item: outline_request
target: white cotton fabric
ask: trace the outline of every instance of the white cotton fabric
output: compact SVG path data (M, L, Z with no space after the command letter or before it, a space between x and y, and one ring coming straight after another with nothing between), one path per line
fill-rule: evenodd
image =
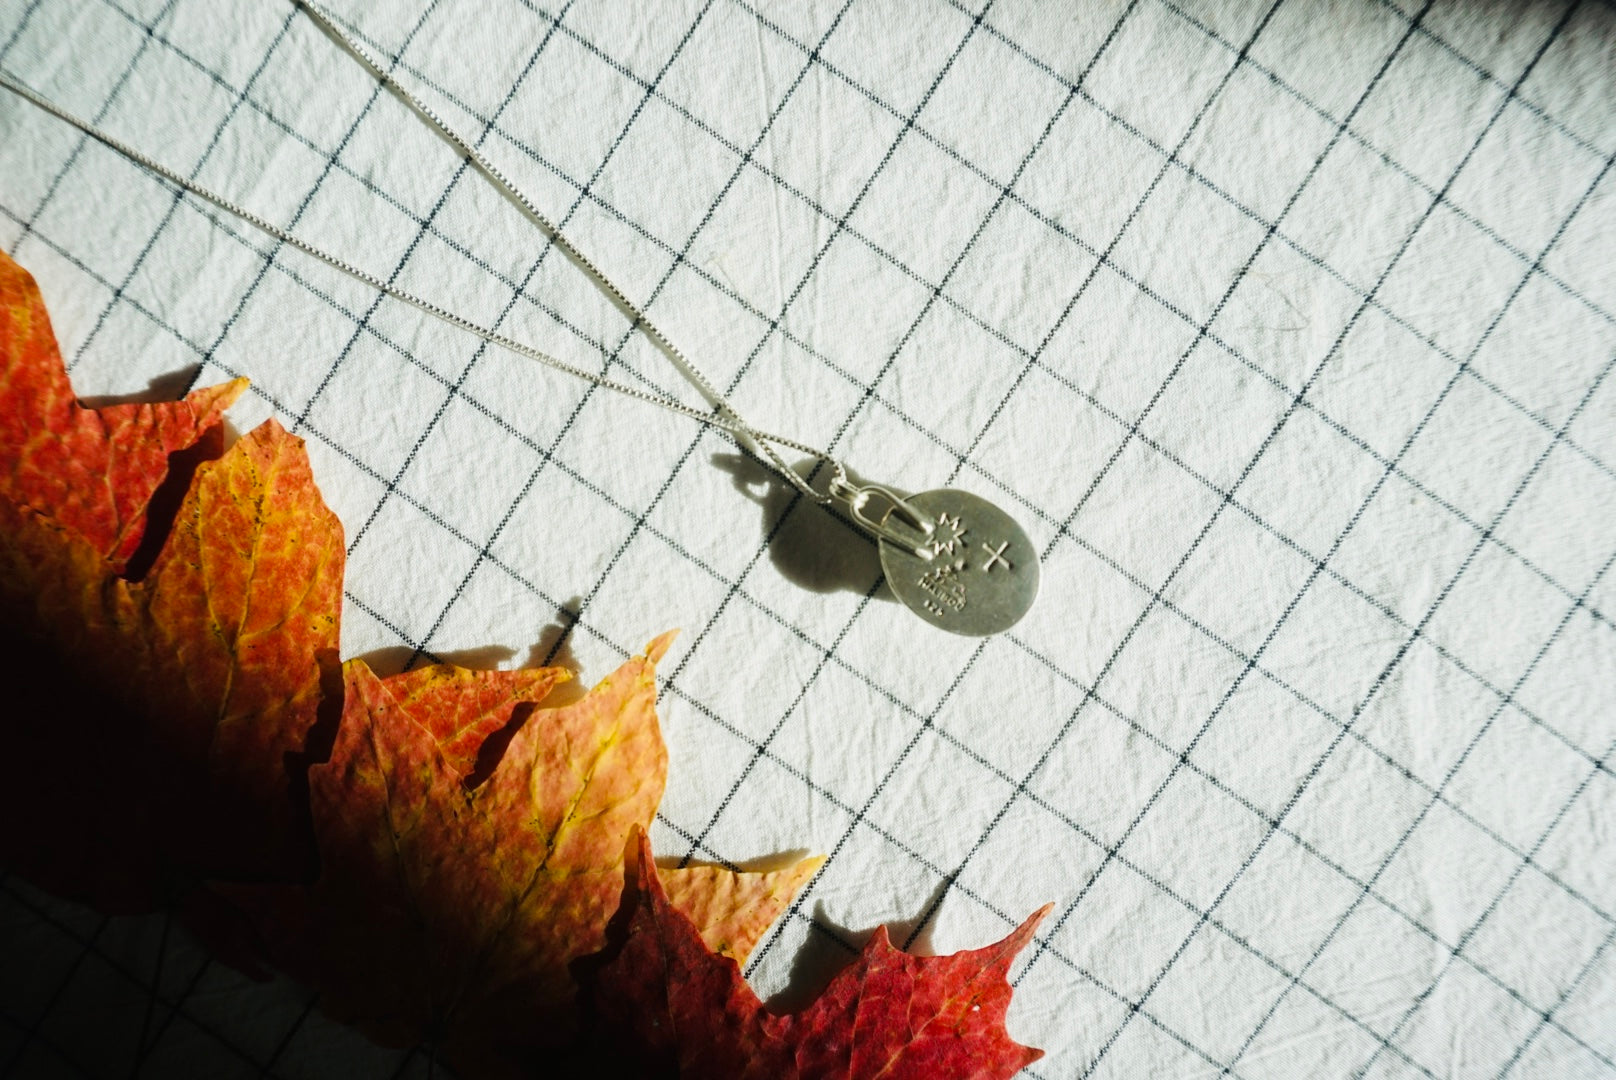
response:
M80 393L101 396L247 374L254 390L231 414L241 430L272 416L302 436L350 543L343 650L393 670L425 656L487 666L561 660L596 679L667 627L684 628L663 670L671 776L653 840L661 854L747 863L802 849L830 854L824 871L762 946L749 974L764 995L799 1003L879 923L915 949L949 951L993 942L1046 901L1055 908L1016 967L1011 1033L1048 1052L1029 1077L1616 1077L1616 378L1616 13L1609 4L1290 0L675 2L351 1L335 13L500 167L654 317L753 423L831 450L863 476L910 490L957 485L1009 509L1045 553L1042 598L1021 625L983 642L932 631L890 598L871 547L845 520L800 501L725 437L489 348L212 212L16 99L0 97L0 244L38 277ZM0 67L171 165L384 277L570 361L701 400L565 257L364 71L284 0L10 0L0 7ZM146 1009L158 923L95 924L8 880L5 937L27 972L0 1029L27 1069L123 1075L133 1052L75 1034ZM150 1075L255 1067L286 1076L425 1074L423 1054L379 1052L317 1018L294 987L247 985L172 936Z

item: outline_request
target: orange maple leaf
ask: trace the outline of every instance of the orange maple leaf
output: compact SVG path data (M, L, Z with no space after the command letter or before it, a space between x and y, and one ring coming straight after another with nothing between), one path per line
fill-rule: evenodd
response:
M853 964L839 973L812 1004L795 1013L769 1012L743 980L736 959L713 953L685 916L671 904L654 868L649 840L642 832L636 836L631 871L632 912L620 950L601 967L590 985L592 1003L614 1048L637 1059L635 1075L676 1076L687 1080L1004 1080L1043 1055L1010 1039L1003 1024L1012 993L1006 977L1011 963L1051 908L1046 905L1003 940L986 948L937 957L911 956L892 947L884 928L878 928Z
M242 383L195 393L180 403L88 409L73 398L38 290L25 272L0 254L0 463L0 637L36 674L8 727L7 773L0 784L0 858L50 888L120 911L156 906L200 878L235 878L240 888L190 896L218 946L241 949L242 933L212 897L228 892L259 917L276 959L326 991L327 1004L385 1038L447 1038L475 1026L489 1048L548 1024L555 1039L567 1030L574 991L567 964L598 949L622 889L624 843L632 828L649 823L665 784L667 757L654 714L654 667L671 634L582 699L523 725L515 711L544 697L566 671L475 672L443 665L379 680L361 660L335 670L343 553L341 528L316 489L302 443L270 420L194 471L169 531L138 582L122 576L146 529L147 510L176 453L207 437ZM776 874L739 874L712 866L667 871L672 889L717 945L743 956L818 863L812 860ZM336 706L329 764L314 734L323 703ZM317 851L325 869L311 888Z
M245 378L194 392L179 402L122 404L99 409L84 408L73 394L39 290L30 275L0 251L0 414L0 446L7 467L0 471L0 497L47 516L78 535L117 572L122 572L142 540L148 503L167 474L170 455L192 446L219 423L222 413L247 387Z
M38 290L16 263L0 254L0 462L0 611L7 654L32 669L11 727L13 766L0 798L0 810L28 827L0 830L0 856L56 890L117 910L150 908L199 875L285 877L309 872L312 856L298 762L319 713L322 663L335 658L344 552L340 525L319 497L300 441L269 421L215 460L198 465L166 539L140 582L121 577L145 532L148 507L169 469L170 455L217 433L221 410L241 392L243 381L194 393L181 402L86 408L73 398Z
M1042 913L994 948L929 960L903 956L878 933L857 964L804 1013L769 1015L740 979L738 967L821 861L755 874L708 866L656 870L644 834L663 793L668 763L655 712L655 666L669 647L666 634L575 703L546 708L539 704L566 671L477 672L441 665L380 679L360 660L335 667L344 554L341 527L319 496L302 443L269 420L221 455L220 416L244 382L198 391L178 403L87 408L74 399L36 286L0 253L0 648L19 669L0 770L0 860L51 889L118 911L149 907L184 893L223 947L241 947L243 912L275 962L320 990L325 1007L387 1043L427 1041L469 1073L502 1074L576 1034L577 975L590 972L600 1004L661 1064L679 1061L690 1076L1005 1077L1038 1055L1004 1035L1005 972ZM629 920L627 945L601 970L613 913ZM171 523L152 511L165 487L184 492Z
M346 664L344 713L329 763L310 769L310 790L323 873L313 886L233 888L226 893L253 916L277 964L321 991L323 1007L387 1044L427 1042L468 1072L498 1072L527 1046L557 1045L575 1033L573 961L600 949L622 894L624 842L631 832L648 824L662 795L668 760L655 715L655 666L673 636L667 633L573 704L535 710L525 718L485 780L469 785L478 757L472 746L508 725L518 704L540 698L564 671L477 673L431 667L382 680L360 660ZM710 941L743 958L821 861L812 859L774 873L738 873L713 866L664 871ZM468 711L462 682L477 679L481 703Z

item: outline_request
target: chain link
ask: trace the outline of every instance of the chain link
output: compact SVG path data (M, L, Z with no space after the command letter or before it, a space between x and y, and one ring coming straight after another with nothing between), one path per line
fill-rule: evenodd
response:
M845 481L845 467L823 450L752 426L683 354L641 308L635 304L489 161L426 105L395 80L363 46L342 30L326 12L308 0L293 0L312 20L344 47L482 173L599 286L631 322L631 328L642 331L706 397L718 412L705 412L672 398L601 376L473 322L415 294L399 288L340 257L318 247L223 196L187 178L33 91L7 73L0 70L0 86L69 124L180 189L227 212L277 240L439 320L507 350L616 393L657 406L721 430L761 451L768 463L806 497L821 505L833 499L814 490L800 473L785 462L776 446L806 454L831 465L835 477Z

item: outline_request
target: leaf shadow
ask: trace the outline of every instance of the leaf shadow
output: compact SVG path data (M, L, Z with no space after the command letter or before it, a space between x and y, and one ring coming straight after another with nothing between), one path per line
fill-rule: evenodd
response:
M583 603L582 596L574 596L559 608L554 619L541 628L518 668L557 666L567 669L574 678L560 685L544 700L545 707L569 704L583 696L587 689L578 678L579 666L571 648L571 632L577 621L576 613ZM475 670L494 670L506 665L518 654L517 649L502 645L492 645L452 651L436 651L427 656L414 646L402 644L378 648L357 656L374 672L383 678L406 671L413 661L444 663Z
M811 849L798 848L735 862L691 859L675 855L655 856L654 863L660 869L676 869L694 867L715 866L741 873L768 873L788 869L811 857L814 853Z
M192 388L202 369L202 364L186 366L174 371L153 377L144 389L122 394L86 396L78 399L83 406L96 409L125 404L150 404L172 402L184 397Z
M779 1014L794 1012L807 1007L822 993L835 976L853 962L875 931L875 927L863 930L853 930L828 917L823 900L816 903L809 921L810 930L796 953L785 986L769 997L765 1004L770 1011ZM906 951L918 955L931 955L935 911L948 891L949 883L945 881L938 884L924 902L916 906L919 914L908 919L890 921L884 924L895 948L909 941Z
M587 694L589 686L580 676L581 668L572 650L571 632L576 625L579 611L584 603L582 595L574 595L558 608L556 618L541 629L523 662L522 667L557 666L572 672L572 679L555 687L544 701L545 707L569 705Z
M475 670L494 670L516 656L516 649L506 646L491 645L460 650L433 652L430 657L420 656L423 663L444 663ZM378 648L358 656L374 673L383 678L402 673L410 668L412 660L420 655L417 649L407 645L397 645Z
M782 576L794 584L815 593L851 592L865 595L883 577L877 544L840 511L806 501L797 490L753 455L738 452L714 454L710 461L731 476L733 488L760 508L770 561ZM875 592L875 597L891 603L897 600L883 583ZM807 476L815 459L805 459L792 466Z

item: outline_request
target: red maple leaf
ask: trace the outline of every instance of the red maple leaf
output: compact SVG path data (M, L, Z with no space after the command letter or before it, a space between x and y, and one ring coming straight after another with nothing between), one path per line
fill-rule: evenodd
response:
M797 1013L771 1013L746 984L734 959L708 951L694 926L668 899L654 866L647 836L636 835L627 935L618 951L595 975L591 989L599 1023L618 1042L629 1035L641 1076L676 1076L683 1080L988 1080L1009 1077L1043 1055L1010 1039L1003 1022L1013 992L1006 979L1009 965L1050 909L1047 904L998 944L941 957L914 956L893 948L884 927L876 930L855 962L837 975L815 1001Z

